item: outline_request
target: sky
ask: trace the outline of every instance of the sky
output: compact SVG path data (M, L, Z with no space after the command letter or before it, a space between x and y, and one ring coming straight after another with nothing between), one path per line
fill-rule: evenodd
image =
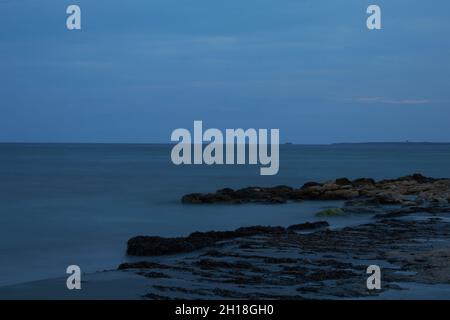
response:
M450 142L450 2L446 0L421 1L413 0L327 0L127 0L71 0L0 0L0 142L99 142L168 143L173 129L182 128L193 129L193 120L202 120L205 128L279 128L281 141L312 144L343 142L418 141ZM80 5L82 13L82 30L69 31L66 27L66 7L72 4ZM378 4L382 11L382 30L367 30L367 6Z

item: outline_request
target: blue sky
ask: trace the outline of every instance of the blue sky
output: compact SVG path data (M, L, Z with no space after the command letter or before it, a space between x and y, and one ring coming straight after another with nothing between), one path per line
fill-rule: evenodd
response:
M442 0L424 1L401 0L381 1L348 0L344 1L304 0L160 0L136 1L99 0L93 1L32 0L0 0L0 141L35 142L169 142L172 130L182 127L191 129L194 120L203 120L205 127L230 128L279 128L281 140L299 143L319 143L377 141L450 141L450 2ZM82 31L68 31L65 26L66 6L77 3L82 9ZM366 9L369 4L379 4L382 9L382 31L369 31L366 27Z

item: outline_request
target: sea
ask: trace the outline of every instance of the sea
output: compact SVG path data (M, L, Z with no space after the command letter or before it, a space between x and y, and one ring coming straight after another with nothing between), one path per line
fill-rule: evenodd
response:
M229 230L243 226L260 225L285 226L319 219L314 214L328 206L337 206L343 203L313 201L278 205L245 204L241 205L183 205L180 200L184 194L196 192L211 192L224 187L237 188L252 186L288 185L297 188L309 181L325 181L343 177L351 178L372 177L376 179L393 178L418 172L431 177L450 177L450 144L412 143L389 143L314 145L285 144L280 146L280 170L276 176L261 176L258 165L195 165L175 166L170 159L171 145L157 144L44 144L0 143L0 286L65 276L67 265L78 265L84 273L115 269L120 263L131 259L125 255L127 239L138 235L185 236L194 231ZM332 228L367 222L371 217L362 213L349 216L329 218Z

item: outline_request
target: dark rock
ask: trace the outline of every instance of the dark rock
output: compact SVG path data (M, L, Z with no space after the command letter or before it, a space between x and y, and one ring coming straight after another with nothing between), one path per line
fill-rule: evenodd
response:
M374 185L376 184L375 180L371 178L360 178L352 181L352 185L357 186Z
M308 275L308 279L312 281L322 281L331 280L344 279L353 278L358 276L359 275L351 271L343 270L319 270Z
M275 264L290 264L297 263L298 261L298 260L290 258L280 258L272 257L268 257L264 259L264 263Z
M380 193L376 195L375 195L374 199L380 203L380 204L389 205L402 204L403 201L401 195L397 193Z
M423 175L419 173L416 173L410 176L407 176L400 179L413 180L421 184L428 183L432 183L440 179L437 179L430 177L423 176Z
M171 277L163 273L159 272L140 272L136 274L143 276L147 278L171 278Z
M353 199L359 197L359 191L351 189L338 189L336 190L330 190L326 191L320 196L319 196L318 200L348 200Z
M129 240L128 243L127 254L135 256L153 256L193 251L200 248L214 244L213 239L179 238L165 238L154 236L139 236Z
M162 264L144 261L139 261L141 262L126 263L120 264L118 268L118 270L137 269L164 269L169 267Z
M219 203L234 202L234 201L233 197L229 194L224 193L206 194L192 193L194 194L189 194L182 197L182 203L189 204L206 204Z
M199 203L203 203L203 199L202 201L203 195L199 193L191 193L193 194L184 195L182 198L182 203L193 203L191 204Z
M321 211L316 213L315 215L319 217L335 217L342 216L346 215L346 211L340 208L326 208L328 209L321 210Z
M245 227L237 229L234 231L225 231L195 232L187 237L166 238L155 236L140 236L132 238L128 241L127 254L133 256L155 256L194 251L203 248L214 245L216 242L242 237L246 237L264 234L276 234L288 232L285 228L279 227L272 227L256 226L254 227Z
M335 183L340 186L349 185L351 185L352 184L350 180L349 179L344 177L345 178L342 178L336 179Z
M289 230L297 231L312 230L316 229L321 228L329 227L329 223L325 221L319 221L317 222L311 222L313 223L308 222L300 224L292 225L287 228Z
M328 183L308 182L298 189L283 185L274 187L249 187L237 190L229 188L225 188L213 193L208 193L204 194L196 193L189 194L182 197L182 202L188 204L210 204L214 203L233 204L253 203L274 204L281 204L290 201L317 200L351 200L363 197L375 201L379 204L404 204L409 205L415 201L420 201L425 197L425 201L441 203L450 203L450 180L446 179L434 179L417 173L412 175L407 176L396 179L384 180L377 182L371 178L362 178L351 181L347 178L340 178ZM411 196L416 196L416 199L411 199Z
M323 185L322 183L314 182L308 182L304 184L301 188L302 189L304 189L312 187L319 187Z
M204 256L217 257L224 257L228 256L228 255L220 251L216 250L211 250L207 251L204 255Z
M363 199L358 199L346 201L344 204L345 207L378 207L380 206L380 202L377 199L373 198L361 198Z
M414 181L420 184L428 183L432 183L443 179L437 179L429 177L426 177L419 173L415 173L415 174L402 177L395 179L388 179L382 180L378 183L383 184L396 182L403 181Z
M194 298L213 299L233 298L238 299L289 299L358 298L378 295L385 290L399 290L394 283L409 282L421 284L447 284L450 280L449 264L450 252L448 245L450 225L445 219L432 218L418 219L379 219L371 223L332 230L327 229L308 233L288 232L285 228L275 227L250 227L222 233L213 232L195 233L188 237L213 239L214 243L206 258L204 252L195 253L163 259L165 265L148 262L142 262L123 264L120 269L143 269L134 271L144 276L148 275L147 284L148 298L190 299ZM370 292L366 288L367 266L372 263L386 265L383 269L383 290ZM231 237L237 234L246 234L250 235L228 240L225 244L215 240ZM228 284L236 284L231 291L217 288L229 288ZM432 212L445 208L428 208ZM417 293L427 297L419 288ZM168 276L172 277L170 281L163 278ZM256 233L258 237L251 237Z
M189 194L182 197L182 203L189 204L227 203L233 204L250 203L260 203L273 204L284 203L288 200L295 198L294 189L288 186L278 186L267 188L259 187L249 187L237 190L236 191L230 188L227 188L219 190L215 193L202 194L198 193Z
M235 191L233 189L229 188L223 188L225 189L221 189L217 191L217 193L228 194L233 194Z
M437 214L450 213L450 207L448 206L423 207L417 206L413 206L415 207L410 207L393 210L391 210L385 213L378 214L373 217L375 219L388 219L401 217L413 214L421 213L432 214Z
M202 259L194 263L197 266L203 269L226 269L230 270L237 269L244 269L248 270L259 271L250 263L243 261L234 262L230 262L208 259Z

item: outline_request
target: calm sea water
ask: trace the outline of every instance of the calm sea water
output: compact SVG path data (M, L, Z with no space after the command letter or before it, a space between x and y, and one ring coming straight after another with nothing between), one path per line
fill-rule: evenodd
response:
M277 176L261 177L257 166L173 166L170 161L170 145L82 144L0 144L0 286L65 275L66 266L77 263L85 273L114 268L125 258L126 240L141 233L166 236L185 235L197 230L223 230L248 225L287 225L315 219L314 213L327 204L316 202L275 206L253 205L238 205L186 206L179 202L184 193L212 191L223 187L237 188L252 185L272 185L285 184L298 187L307 181L332 179L344 176L351 178L365 177L388 178L419 172L436 177L450 177L450 144L391 144L310 146L282 145L280 152L280 171ZM331 221L334 225L356 223L369 217L355 216L347 218L337 218Z

